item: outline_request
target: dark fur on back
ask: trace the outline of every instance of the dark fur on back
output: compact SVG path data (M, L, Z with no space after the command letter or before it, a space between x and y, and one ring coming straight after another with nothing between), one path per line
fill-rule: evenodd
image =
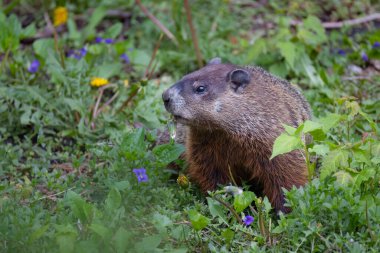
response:
M289 83L273 76L259 67L241 67L230 64L212 64L185 76L170 88L164 92L163 97L167 110L181 123L187 125L186 158L189 165L188 172L192 180L198 183L203 191L212 190L219 184L225 185L231 182L229 167L237 184L245 182L253 184L257 191L267 196L276 210L290 211L284 207L282 188L290 189L293 185L300 186L307 182L307 170L303 155L300 151L295 151L270 159L274 140L284 131L283 124L291 125L295 127L311 117L309 105L299 91Z

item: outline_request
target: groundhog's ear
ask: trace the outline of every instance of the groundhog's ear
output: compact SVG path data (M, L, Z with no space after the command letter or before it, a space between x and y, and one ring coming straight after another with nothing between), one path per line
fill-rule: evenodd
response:
M221 64L222 60L221 62L221 58L217 57L212 59L206 64L208 65Z
M237 69L232 71L227 75L227 78L235 92L242 92L245 87L250 83L251 77L249 73L245 70L241 69Z

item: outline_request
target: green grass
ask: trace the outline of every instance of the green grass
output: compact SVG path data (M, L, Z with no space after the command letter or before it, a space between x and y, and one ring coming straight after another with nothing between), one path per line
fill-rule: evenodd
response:
M170 120L161 100L162 91L184 75L198 67L190 31L182 1L142 1L146 8L170 30L178 41L178 45L160 33L158 27L146 17L133 1L40 1L33 3L14 0L0 6L0 182L0 252L314 252L378 252L380 228L380 143L379 139L380 81L378 66L380 59L380 31L372 24L326 31L320 22L356 18L378 8L379 4L369 1L352 1L325 4L323 9L312 1L269 1L265 5L231 1L191 1L192 16L203 58L208 60L219 55L224 61L242 65L260 65L272 73L298 84L312 106L314 117L296 130L290 128L276 141L273 156L289 151L293 148L306 150L311 181L303 188L290 190L285 194L292 213L278 216L272 211L268 198L261 198L248 191L234 197L223 188L204 196L185 176L177 183L178 175L184 173L186 165L177 158L185 148L176 143L156 144ZM47 24L44 15L52 17L56 6L66 6L70 14L67 23L57 29L57 39L52 34L40 38ZM102 88L89 85L94 77L106 78L110 83ZM149 181L140 183L133 171L144 167ZM28 69L32 61L37 59L41 64L33 74ZM311 134L314 140L310 145L303 142L302 134ZM94 42L96 37L114 39L112 44ZM254 217L254 222L247 227L242 222L247 215ZM158 49L151 65L149 79L145 73L158 44ZM299 26L291 26L290 19L302 20ZM180 172L167 165L176 162ZM128 62L119 57L127 53ZM369 60L362 59L365 52Z

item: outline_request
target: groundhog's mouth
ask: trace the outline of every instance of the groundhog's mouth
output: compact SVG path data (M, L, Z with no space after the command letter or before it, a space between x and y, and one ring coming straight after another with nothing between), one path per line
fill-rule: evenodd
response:
M175 121L179 122L180 123L186 123L187 121L185 118L179 115L173 115Z

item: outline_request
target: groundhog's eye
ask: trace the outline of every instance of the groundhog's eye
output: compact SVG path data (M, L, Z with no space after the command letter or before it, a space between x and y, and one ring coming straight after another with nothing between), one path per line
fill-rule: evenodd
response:
M206 87L204 86L198 86L196 89L196 93L199 93L200 94L205 92L206 91Z

